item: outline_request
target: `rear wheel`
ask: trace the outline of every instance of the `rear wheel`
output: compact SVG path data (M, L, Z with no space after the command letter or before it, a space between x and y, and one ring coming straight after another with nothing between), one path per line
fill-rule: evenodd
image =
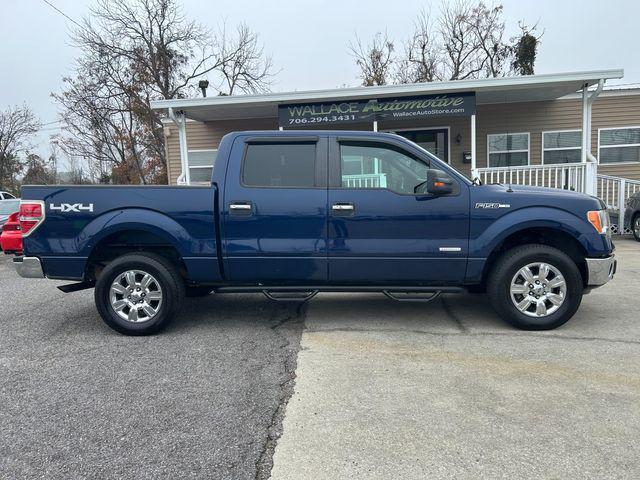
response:
M496 263L488 279L488 293L494 309L508 322L518 328L529 330L545 330L555 328L567 322L575 313L580 305L583 293L583 284L582 277L574 261L560 250L549 246L532 244L517 247L505 253Z
M97 280L94 295L97 308L102 318L108 326L121 333L129 335L146 335L158 332L168 324L180 308L185 294L183 281L174 265L166 259L153 253L143 253L128 254L118 258L107 265Z

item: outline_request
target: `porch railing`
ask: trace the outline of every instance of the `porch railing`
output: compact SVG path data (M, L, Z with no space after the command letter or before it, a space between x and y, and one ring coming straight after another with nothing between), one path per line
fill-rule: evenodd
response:
M624 228L625 207L627 199L635 193L640 192L640 181L618 177L599 174L597 176L597 196L603 200L614 218L612 218L613 229L615 233L625 233Z
M342 175L342 181L343 187L350 188L386 188L387 185L386 174L363 174L359 175Z
M565 189L583 192L586 190L586 163L567 163L565 164L541 165L534 165L507 167L502 167L482 168L478 169L478 174L483 183L490 184L494 183L523 185Z

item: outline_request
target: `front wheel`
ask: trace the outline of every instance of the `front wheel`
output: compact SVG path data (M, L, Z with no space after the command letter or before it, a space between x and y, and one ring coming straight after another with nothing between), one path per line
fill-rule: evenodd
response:
M543 245L531 244L517 247L505 253L497 261L488 278L488 293L494 309L508 322L518 328L528 330L544 330L553 329L567 322L575 313L580 305L583 293L583 280L578 268L572 259L558 249Z
M97 308L103 320L108 326L121 333L128 335L146 335L156 333L166 326L177 312L181 305L185 294L183 281L174 265L162 256L141 252L121 256L106 266L96 283L94 295Z

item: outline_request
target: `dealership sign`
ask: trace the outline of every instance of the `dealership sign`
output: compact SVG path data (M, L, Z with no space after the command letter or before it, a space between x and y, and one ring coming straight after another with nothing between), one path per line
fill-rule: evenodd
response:
M279 126L284 128L309 127L325 125L338 125L352 123L372 122L382 120L409 120L442 115L470 115L475 114L475 93L459 93L409 97L356 100L350 101L279 105Z

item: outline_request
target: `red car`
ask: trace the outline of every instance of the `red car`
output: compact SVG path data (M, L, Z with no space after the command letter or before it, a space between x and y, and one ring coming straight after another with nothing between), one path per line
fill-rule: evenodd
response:
M2 227L2 231L0 235L0 248L6 253L13 253L22 254L22 233L19 220L19 211L10 215L6 223Z

